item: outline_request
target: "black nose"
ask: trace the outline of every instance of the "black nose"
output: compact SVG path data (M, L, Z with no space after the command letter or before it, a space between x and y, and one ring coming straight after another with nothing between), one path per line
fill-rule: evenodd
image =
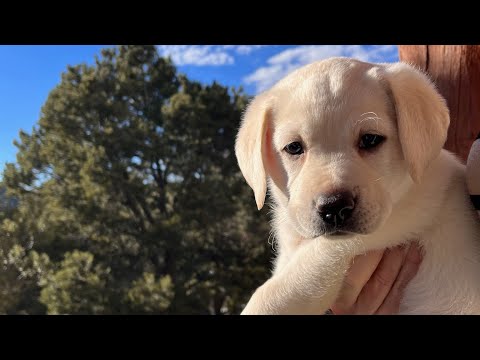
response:
M320 216L325 223L329 225L335 226L337 228L342 226L346 220L350 218L352 214L355 207L355 201L353 195L349 192L340 192L321 199L318 204L318 209Z

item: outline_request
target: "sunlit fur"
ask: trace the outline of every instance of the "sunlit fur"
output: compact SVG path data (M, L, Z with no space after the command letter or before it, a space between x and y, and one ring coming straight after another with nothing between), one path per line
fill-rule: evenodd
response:
M345 58L333 58L306 66L290 74L269 90L254 99L246 112L237 138L236 152L241 170L254 192L258 208L263 206L268 186L273 198L273 230L278 253L272 278L257 290L244 310L244 314L324 313L338 296L345 272L353 256L370 250L394 246L417 238L425 251L424 260L417 275L407 288L401 304L401 314L452 314L480 313L480 223L469 202L466 186L464 166L450 153L442 149L447 135L449 116L445 102L428 78L421 72L406 64L372 64ZM317 205L319 197L345 189L355 195L357 202L348 226L349 236L329 237L318 213ZM359 149L359 138L368 133L382 135L387 139L376 148L369 151ZM303 143L304 154L290 155L282 149L294 140Z

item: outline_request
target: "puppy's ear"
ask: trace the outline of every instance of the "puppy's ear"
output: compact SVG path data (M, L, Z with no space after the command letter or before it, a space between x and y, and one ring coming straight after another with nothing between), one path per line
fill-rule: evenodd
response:
M410 174L415 183L420 182L423 174L430 164L439 154L446 141L450 120L449 111L444 98L439 94L434 85L425 74L411 66L404 63L397 63L385 66L386 74L395 105L398 131L403 153L408 166Z
M263 207L266 195L267 187L267 165L268 165L271 142L267 139L271 134L270 123L272 98L267 93L263 93L255 98L249 105L243 117L239 132L236 139L235 150L240 169L248 184L253 190L257 206L259 210Z

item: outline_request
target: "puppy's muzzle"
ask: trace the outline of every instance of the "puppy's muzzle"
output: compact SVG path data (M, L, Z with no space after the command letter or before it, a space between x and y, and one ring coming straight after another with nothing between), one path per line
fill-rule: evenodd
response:
M347 191L345 191L321 197L318 202L317 205L318 212L326 228L327 232L337 231L343 229L350 219L355 208L356 202L352 193Z

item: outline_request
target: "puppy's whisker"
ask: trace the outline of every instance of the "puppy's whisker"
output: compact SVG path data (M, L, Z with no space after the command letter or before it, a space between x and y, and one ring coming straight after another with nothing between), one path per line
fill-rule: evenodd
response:
M378 128L378 121L381 120L383 120L374 112L366 112L360 115L360 119L357 120L354 125L357 125L358 123L362 123L369 120L373 120L376 121L377 124L376 124Z
M367 121L375 121L375 125L377 132L379 128L379 121L383 121L383 119L379 117L365 117L367 118L363 118L359 119L353 123L353 128L357 127L363 123Z
M375 112L366 112L362 114L361 113L360 117L364 117L363 116L371 114L372 115L375 117L379 117L378 116Z
M273 252L276 252L277 248L277 243L276 234L274 230L274 228L273 226L269 232L269 235L267 241L267 242L271 247Z

